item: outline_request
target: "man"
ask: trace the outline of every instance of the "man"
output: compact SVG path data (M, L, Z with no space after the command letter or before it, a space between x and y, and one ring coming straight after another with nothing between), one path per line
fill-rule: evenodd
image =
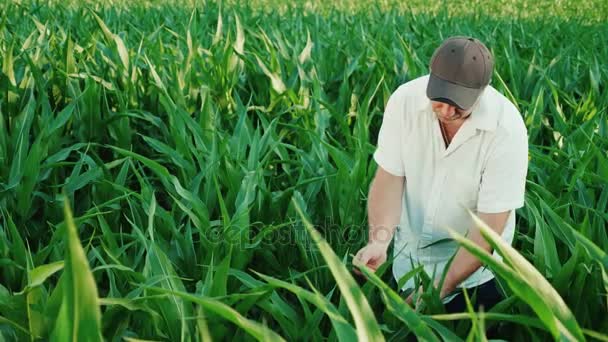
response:
M370 188L368 201L369 243L355 255L355 262L362 263L375 270L386 261L388 246L394 235L394 254L393 273L396 281L420 263L438 285L448 261L454 256L439 292L449 312L465 311L463 295L447 296L459 288L478 289L477 304L484 305L486 310L500 300L491 271L481 265L478 259L449 239L449 235L443 227L449 227L463 234L487 251L492 249L474 225L466 209L470 209L510 244L513 240L515 225L515 209L523 206L528 160L527 130L520 114L513 104L489 85L494 66L493 57L485 45L476 39L467 37L452 37L443 42L432 56L429 75L415 79L400 86L391 96L387 104L374 156L378 169ZM415 280L411 279L403 287L413 289Z

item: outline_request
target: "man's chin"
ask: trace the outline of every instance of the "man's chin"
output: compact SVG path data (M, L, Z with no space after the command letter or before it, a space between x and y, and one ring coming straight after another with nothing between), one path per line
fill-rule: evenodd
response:
M438 120L442 122L443 123L451 123L457 120L457 118L448 118L438 117Z

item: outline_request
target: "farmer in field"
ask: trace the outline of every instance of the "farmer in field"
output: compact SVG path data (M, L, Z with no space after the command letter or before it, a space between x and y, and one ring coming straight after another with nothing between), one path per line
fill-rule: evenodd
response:
M392 94L387 103L374 157L379 167L369 190L368 210L369 218L369 243L356 254L354 262L362 263L375 270L386 261L389 243L394 238L394 254L393 273L396 281L419 264L434 280L437 287L450 257L455 257L447 269L445 280L439 291L448 312L465 311L464 298L457 288L467 288L469 294L477 291L477 303L487 310L502 299L491 271L483 266L478 259L454 242L443 227L451 227L488 251L492 250L475 226L466 209L470 209L507 242L512 243L515 227L515 210L523 206L528 160L527 130L520 114L512 103L489 84L493 70L493 57L485 45L478 40L466 37L453 37L444 41L433 54L430 65L430 74L403 84ZM402 289L415 288L414 280L410 279Z

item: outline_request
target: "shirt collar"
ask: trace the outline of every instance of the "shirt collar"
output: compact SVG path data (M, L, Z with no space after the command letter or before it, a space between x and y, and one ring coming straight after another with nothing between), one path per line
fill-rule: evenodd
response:
M497 104L492 105L492 94L491 93L492 89L486 89L481 96L480 100L474 107L470 118L472 126L480 130L493 131L497 128L498 124L498 112L502 109L495 105Z

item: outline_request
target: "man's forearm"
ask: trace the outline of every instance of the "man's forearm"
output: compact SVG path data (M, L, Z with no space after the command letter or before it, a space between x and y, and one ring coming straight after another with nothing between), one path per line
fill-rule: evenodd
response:
M450 266L440 292L440 297L444 297L456 289L455 288L477 270L481 267L482 263L473 255L468 252L465 248L460 247L457 252ZM477 228L469 238L471 240L477 245L489 252L491 252L491 247L484 239Z
M368 201L369 243L374 243L388 246L393 236L395 228L399 223L401 214L403 190L404 190L404 178L391 175L381 169L377 174L370 188Z
M482 263L477 258L461 246L455 256L446 275L443 285L440 292L440 296L443 297L453 291L461 283L477 270L481 267ZM477 214L488 226L499 234L502 234L506 222L510 212L506 212L495 214ZM492 252L492 248L485 240L478 229L476 227L470 230L469 239L477 245L490 253Z

